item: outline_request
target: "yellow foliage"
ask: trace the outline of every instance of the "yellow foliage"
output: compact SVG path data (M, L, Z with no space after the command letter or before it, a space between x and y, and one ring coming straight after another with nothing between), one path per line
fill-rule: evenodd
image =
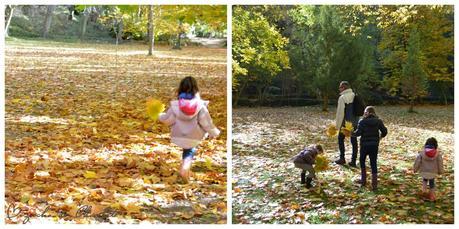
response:
M329 166L329 162L327 158L323 155L319 155L316 157L316 161L315 170L318 172L327 170Z
M341 129L341 133L343 133L346 137L350 137L351 136L354 129L353 130L353 126L351 122L346 121L345 124L346 125L342 128Z
M353 130L353 124L350 122L346 121L345 124L344 130L345 129L346 129L352 132Z
M85 178L89 179L96 178L97 176L97 174L95 172L91 171L86 171L84 175Z
M338 132L335 126L334 125L330 125L327 130L326 133L329 137L333 137L337 135L338 133Z
M146 113L149 118L156 121L158 118L160 113L164 111L165 109L165 105L160 101L156 99L154 99L148 98L146 104Z

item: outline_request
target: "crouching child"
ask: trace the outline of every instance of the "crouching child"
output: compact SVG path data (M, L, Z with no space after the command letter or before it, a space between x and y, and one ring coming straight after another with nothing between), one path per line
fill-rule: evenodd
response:
M304 149L297 155L293 157L293 160L295 167L301 169L301 184L306 184L306 188L311 188L313 184L311 184L313 179L316 178L314 169L313 164L315 164L317 155L323 153L323 149L321 145L316 144L308 146ZM307 178L306 175L306 170L308 173Z

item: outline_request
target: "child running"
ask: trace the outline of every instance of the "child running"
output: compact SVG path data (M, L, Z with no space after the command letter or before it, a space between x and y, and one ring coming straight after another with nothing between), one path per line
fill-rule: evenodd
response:
M213 125L211 117L207 108L209 102L201 99L199 95L199 91L197 82L192 76L186 76L180 83L177 92L177 100L173 100L170 102L170 106L166 113L162 113L159 117L159 120L165 124L171 127L171 142L184 149L183 150L182 161L179 174L187 183L189 181L191 164L194 156L197 150L196 148L199 144L207 135L207 133L212 137L216 137L219 135L220 131Z

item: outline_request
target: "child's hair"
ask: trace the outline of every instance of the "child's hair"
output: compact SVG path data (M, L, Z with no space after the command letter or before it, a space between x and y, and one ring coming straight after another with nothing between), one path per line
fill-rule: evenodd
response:
M372 106L368 106L364 109L370 114L376 115L375 108Z
M199 90L197 83L197 82L194 77L188 76L181 80L179 87L177 91L177 95L179 95L182 93L188 93L193 95L194 96Z
M323 152L323 147L319 144L314 144L311 146L320 152Z
M438 146L437 140L435 138L431 137L432 138L428 138L426 141L425 146L429 145L434 147L436 150Z

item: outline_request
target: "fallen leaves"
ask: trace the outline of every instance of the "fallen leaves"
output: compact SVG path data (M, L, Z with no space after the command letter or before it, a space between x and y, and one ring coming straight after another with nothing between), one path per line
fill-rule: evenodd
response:
M233 214L234 222L247 224L262 223L284 223L343 224L356 223L360 224L379 223L431 223L449 224L454 222L454 181L453 164L454 160L453 115L453 107L435 106L419 107L417 114L406 114L406 107L390 106L380 106L378 115L388 128L389 134L381 141L378 157L379 190L376 194L370 191L371 179L367 177L367 187L361 188L355 181L360 179L360 170L347 166L341 166L331 163L328 169L316 174L318 179L313 181L314 188L308 190L300 182L300 171L288 160L308 144L321 144L325 151L323 155L331 161L339 156L337 139L325 136L324 132L329 128L334 116L333 112L325 114L317 107L267 108L240 108L233 112ZM417 193L421 188L421 179L418 174L413 174L411 170L418 151L422 146L427 138L432 136L436 137L443 153L446 173L437 179L438 200L434 203L423 200ZM346 160L350 159L351 145L346 141ZM370 171L368 159L366 171ZM278 207L273 203L282 203Z
M97 178L97 176L96 172L92 171L86 171L84 175L85 178L90 179Z
M29 210L20 214L31 214L30 222L50 221L60 223L96 223L100 222L137 223L144 221L155 223L226 223L226 213L214 212L212 208L202 208L191 218L175 218L175 212L183 212L187 210L186 206L208 205L226 201L226 49L186 48L178 53L159 46L157 51L162 57L148 57L143 54L132 54L131 51L145 50L145 46L125 45L115 54L113 45L102 45L55 43L45 48L41 42L31 41L33 45L29 46L20 41L5 47L5 195L7 205L18 204ZM175 95L174 91L185 73L197 78L203 99L210 100L209 108L214 122L223 132L219 139L207 140L200 145L195 160L195 175L189 184L180 184L177 172L181 159L181 150L170 143L169 128L147 119L145 112L145 98L153 97L159 101L170 101ZM178 192L186 194L178 210L172 207L175 201L173 194ZM39 217L45 206L49 206L48 217ZM19 217L7 223L21 223L24 217Z

